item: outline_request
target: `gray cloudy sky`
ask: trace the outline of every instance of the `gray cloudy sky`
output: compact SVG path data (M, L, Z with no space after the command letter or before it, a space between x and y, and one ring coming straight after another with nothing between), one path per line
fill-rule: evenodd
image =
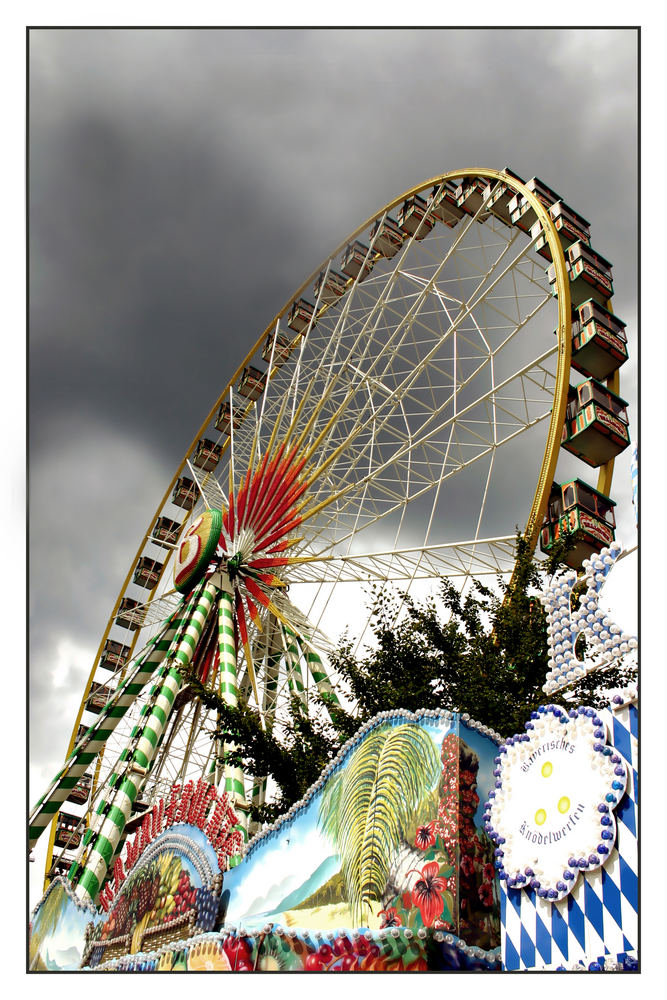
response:
M31 802L62 760L87 673L114 599L149 518L199 424L250 346L304 278L358 224L405 189L446 170L467 166L513 167L522 177L540 176L593 224L593 246L614 263L615 310L627 323L633 349L636 334L637 176L637 37L632 30L43 30L30 33L29 160L30 314L29 361L29 442L31 722ZM617 500L629 498L628 457L617 461ZM635 362L623 368L621 395L635 399Z

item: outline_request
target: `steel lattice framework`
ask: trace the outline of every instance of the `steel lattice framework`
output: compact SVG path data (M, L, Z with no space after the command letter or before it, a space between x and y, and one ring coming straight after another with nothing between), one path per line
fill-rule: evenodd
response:
M393 583L408 593L443 575L465 587L471 578L512 573L518 524L534 546L555 470L567 398L571 332L569 287L562 247L551 219L539 199L510 173L472 168L445 174L406 192L364 223L306 281L264 331L223 390L195 437L147 528L104 633L73 730L69 754L76 748L81 719L108 639L129 646L128 658L105 683L112 689L127 678L129 660L159 634L167 615L179 615L180 596L171 589L172 544L154 534L159 517L178 521L180 537L206 508L235 509L255 472L269 469L272 456L292 446L303 457L304 507L295 506L299 522L284 531L289 553L280 569L281 586L258 585L268 604L247 585L239 617L248 642L238 639L238 697L256 706L267 726L279 726L284 703L296 692L307 712L310 690L339 687L325 664L351 609L359 609L367 585ZM164 794L173 781L216 772L215 716L184 685L178 692L140 795L147 803ZM118 719L94 765L94 789L103 789L122 769L158 691L146 685ZM558 280L554 296L533 238L490 210L500 193L528 199L549 245ZM405 230L394 253L380 252L382 234L393 210L431 191L428 206L411 237ZM479 179L488 185L472 212L461 213L455 225L437 210L449 184ZM157 580L148 598L132 577L140 558L158 561ZM174 488L184 475L194 483L195 502L189 511L173 504ZM303 293L311 295L316 281L315 305L300 329L290 318ZM215 468L205 471L194 457L203 438L220 453ZM339 253L358 242L357 272L340 273ZM251 523L233 538L239 553L250 551L257 542ZM256 396L240 393L248 365L262 377ZM278 503L287 479L264 483L269 503ZM223 430L218 416L225 403L234 417ZM119 615L126 601L137 603Z

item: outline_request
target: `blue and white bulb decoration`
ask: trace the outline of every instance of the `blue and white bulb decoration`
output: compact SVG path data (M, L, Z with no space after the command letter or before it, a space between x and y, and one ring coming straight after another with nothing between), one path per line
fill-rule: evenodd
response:
M484 829L495 843L495 864L499 878L511 890L530 889L546 902L556 902L566 897L574 887L581 872L591 871L603 865L614 848L616 837L615 809L625 793L628 773L625 762L615 748L607 743L608 734L606 724L594 709L581 706L569 710L548 704L532 714L525 733L508 738L500 747L495 762L495 788L489 794L483 816Z
M637 640L620 629L599 606L600 590L621 552L621 545L615 541L611 546L585 560L582 565L587 588L576 611L571 609L571 593L577 581L577 572L572 570L556 576L540 598L546 612L549 653L548 670L542 690L549 694L575 683L587 673L610 666L612 662L634 651L637 647ZM580 635L584 636L587 646L586 660L579 660L575 654L575 644Z

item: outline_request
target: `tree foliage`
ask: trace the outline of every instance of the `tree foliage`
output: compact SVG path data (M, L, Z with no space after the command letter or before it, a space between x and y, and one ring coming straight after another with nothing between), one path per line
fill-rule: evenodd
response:
M524 540L518 536L516 569L510 584L500 579L495 591L476 581L464 598L449 580L441 580L438 598L417 602L406 595L379 587L371 590L373 644L360 656L354 653L352 640L344 638L330 660L349 693L350 708L331 706L307 719L293 700L290 721L277 735L263 731L258 714L247 705L229 709L218 696L189 678L204 701L219 710L218 736L238 747L230 763L238 763L250 774L271 776L277 785L278 795L273 804L251 811L253 820L272 821L303 795L348 738L365 722L383 710L449 709L465 713L506 736L522 731L530 713L543 703L568 704L562 694L545 695L542 690L548 667L546 616L536 595L559 566L565 550L562 545L543 563L534 561ZM606 701L599 689L626 685L635 675L627 668L615 667L603 674L588 674L570 691L575 703L601 707Z

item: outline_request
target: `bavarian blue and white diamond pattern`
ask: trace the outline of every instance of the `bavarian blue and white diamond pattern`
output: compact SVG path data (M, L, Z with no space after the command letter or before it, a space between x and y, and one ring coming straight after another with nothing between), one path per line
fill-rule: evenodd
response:
M501 882L501 911L503 968L507 970L545 969L587 967L594 961L609 968L619 965L631 966L636 959L638 942L637 757L638 718L636 704L632 702L614 711L609 709L597 712L607 724L611 735L610 742L630 765L627 790L617 810L617 843L603 867L589 873L581 873L574 890L561 901L553 903L541 898L531 889L509 889Z

